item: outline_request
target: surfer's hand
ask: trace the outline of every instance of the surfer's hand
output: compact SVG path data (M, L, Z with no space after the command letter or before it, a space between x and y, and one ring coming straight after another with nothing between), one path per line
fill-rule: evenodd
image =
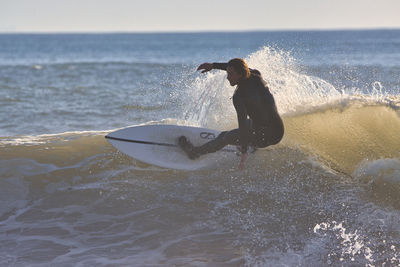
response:
M202 73L208 72L209 71L213 69L213 64L211 63L204 63L200 65L197 69L198 70L203 70Z
M244 164L247 157L247 153L242 153L241 158L241 160L238 167L239 170L243 170L244 168Z

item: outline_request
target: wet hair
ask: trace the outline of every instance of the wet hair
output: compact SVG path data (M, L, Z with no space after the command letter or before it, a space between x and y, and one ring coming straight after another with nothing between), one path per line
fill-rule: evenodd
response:
M250 77L250 70L247 64L243 59L239 58L233 58L235 59L231 59L228 63L228 67L232 67L237 73L242 75L242 77L246 79Z

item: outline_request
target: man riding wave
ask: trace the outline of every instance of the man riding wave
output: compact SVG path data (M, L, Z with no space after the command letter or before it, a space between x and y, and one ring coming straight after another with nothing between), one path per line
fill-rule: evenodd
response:
M249 146L258 148L262 148L279 143L283 136L284 132L284 128L282 120L277 110L274 98L269 89L266 83L261 77L261 73L257 70L249 68L244 60L239 58L235 58L226 63L204 63L199 66L197 70L202 70L202 74L213 69L223 70L227 71L227 78L231 86L237 86L233 96L233 104L237 113L238 123L239 127L230 131L225 131L220 133L217 138L197 147L193 146L185 136L181 136L178 140L179 146L183 149L190 159L195 159L204 154L218 151L227 145L237 145L242 155L242 163L244 162Z

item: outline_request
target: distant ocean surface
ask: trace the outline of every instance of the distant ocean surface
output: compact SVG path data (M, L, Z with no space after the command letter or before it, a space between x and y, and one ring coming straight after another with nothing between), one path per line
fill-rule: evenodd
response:
M400 266L400 30L361 30L357 31L301 31L119 34L0 34L0 266ZM103 138L107 133L128 126L159 123L201 126L222 130L237 128L237 119L231 98L234 90L226 80L226 72L215 70L203 75L195 70L202 62L225 62L234 57L243 57L251 67L260 71L274 95L285 124L286 133L281 143L250 156L245 171L237 171L238 162L224 161L206 170L191 172L164 169L137 161L118 152Z

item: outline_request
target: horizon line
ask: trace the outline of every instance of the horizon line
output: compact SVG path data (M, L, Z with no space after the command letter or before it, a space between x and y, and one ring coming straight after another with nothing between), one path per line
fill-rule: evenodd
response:
M147 30L140 31L120 30L110 31L106 30L80 31L75 31L71 30L61 31L4 31L0 30L0 34L179 34L202 33L231 33L272 32L311 32L334 31L368 31L391 30L400 30L400 27L384 27L368 28L370 27L362 28L358 27L350 28L342 28L297 28L275 29L250 29L230 30L226 29L210 30L205 29L203 30L163 30L145 31Z

